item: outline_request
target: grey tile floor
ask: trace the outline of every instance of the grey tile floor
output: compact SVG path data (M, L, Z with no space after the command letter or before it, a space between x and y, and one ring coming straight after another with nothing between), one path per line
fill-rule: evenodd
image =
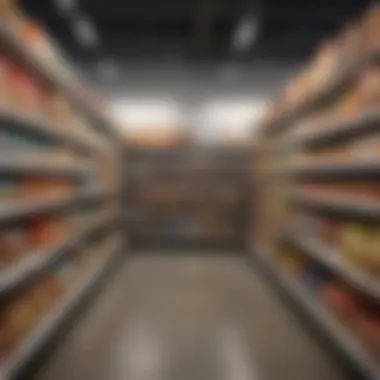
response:
M345 379L333 360L295 318L292 312L285 307L271 287L264 282L260 276L246 266L241 259L232 257L204 257L198 256L147 256L133 259L125 265L98 296L95 302L69 334L39 376L38 380L250 380L258 379L263 380L338 380Z

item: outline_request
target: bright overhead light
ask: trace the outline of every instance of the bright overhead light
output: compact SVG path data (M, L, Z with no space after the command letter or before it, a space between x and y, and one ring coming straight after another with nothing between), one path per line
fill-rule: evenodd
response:
M74 32L80 43L86 46L93 47L99 45L99 37L95 27L93 23L87 18L82 17L73 21L73 28Z
M176 102L169 99L140 99L142 100L134 99L122 99L112 103L111 106L112 112L121 123L130 129L139 129L150 128L155 125L156 126L172 128L173 126L182 124L183 119L183 115L179 106Z
M76 5L76 0L55 0L56 5L60 11L64 12L65 13L69 13L73 12L76 8L77 4Z
M258 27L258 22L256 17L252 16L248 17L242 19L237 26L236 29L233 40L233 44L236 49L241 51L247 49L255 43L257 37Z
M225 100L220 99L206 103L201 112L202 126L199 131L200 137L202 139L213 141L218 141L218 139L224 139L226 135L231 138L243 140L249 140L255 132L256 123L261 116L264 108L265 102L259 99L255 100L251 99Z

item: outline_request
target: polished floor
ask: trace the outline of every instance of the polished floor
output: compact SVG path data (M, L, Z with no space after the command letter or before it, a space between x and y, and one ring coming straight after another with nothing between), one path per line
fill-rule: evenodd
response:
M105 288L57 350L48 364L40 373L38 380L256 380L340 380L345 378L333 360L296 319L261 276L247 267L242 259L226 256L211 257L193 256L146 256L128 261Z

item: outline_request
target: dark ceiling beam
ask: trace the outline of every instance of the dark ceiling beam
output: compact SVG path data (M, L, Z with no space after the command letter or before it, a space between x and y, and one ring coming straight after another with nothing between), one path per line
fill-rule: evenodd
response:
M330 6L312 5L305 4L297 7L284 5L278 6L268 6L266 9L266 16L269 21L286 20L292 21L297 23L328 24L332 24L336 25L349 20L349 19L360 16L361 11L365 9L365 0L361 5L353 7L348 4L344 6L340 5L335 7L332 3Z
M106 1L98 1L90 0L83 3L83 11L89 14L100 23L110 24L137 23L147 23L164 22L172 20L193 20L195 14L207 12L207 8L212 0L198 0L197 2L168 0L158 3L150 3L145 0L130 4L122 1L116 3L109 7ZM365 6L368 1L353 4L325 5L320 4L316 5L305 3L299 6L286 4L282 5L274 5L269 2L256 0L243 0L232 3L227 3L224 1L215 1L214 13L213 17L218 20L230 20L236 18L236 9L241 8L244 12L253 11L259 6L260 8L265 7L265 18L271 21L284 20L300 23L339 24L350 18L357 16Z
M213 29L215 21L216 10L217 4L218 6L217 0L198 0L197 10L194 23L195 25L195 44L196 52L202 54L207 54L211 48L212 41L213 35Z

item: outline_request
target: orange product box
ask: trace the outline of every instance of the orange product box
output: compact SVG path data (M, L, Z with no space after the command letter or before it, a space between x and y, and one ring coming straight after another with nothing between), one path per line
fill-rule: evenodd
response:
M23 111L30 115L40 116L42 112L43 91L41 86L34 78L21 68L14 67L13 72L13 84L14 88L13 93L14 106L18 109Z
M49 179L41 178L33 176L24 176L20 181L20 196L22 200L26 201L47 199L56 198L62 196L67 196L70 192L72 185L71 181L64 179Z

